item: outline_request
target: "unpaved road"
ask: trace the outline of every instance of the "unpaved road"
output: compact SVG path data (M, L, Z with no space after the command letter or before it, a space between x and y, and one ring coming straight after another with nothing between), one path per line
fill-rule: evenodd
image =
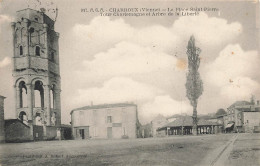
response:
M226 163L240 165L233 161L236 159L229 157L225 158L224 156L231 156L228 154L233 154L234 147L236 147L237 140L240 140L239 144L244 141L242 135L237 136L233 134L223 134L221 135L186 136L179 136L163 138L157 138L126 140L83 140L36 142L26 143L4 144L0 144L0 165L35 165L39 166L44 165L89 165L105 166L110 165L132 165L136 166L159 165L189 166L194 165L207 165L214 164L214 166L218 166L219 162L223 160L225 165ZM259 135L253 135L252 139L259 139ZM245 138L250 139L250 137L245 136Z
M209 152L202 161L197 165L204 166L260 166L260 134L252 133L239 133L237 134L232 134L233 136L224 144Z

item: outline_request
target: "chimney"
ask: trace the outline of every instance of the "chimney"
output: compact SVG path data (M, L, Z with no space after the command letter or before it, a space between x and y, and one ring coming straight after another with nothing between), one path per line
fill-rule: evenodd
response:
M257 105L259 105L260 104L258 99L257 101Z

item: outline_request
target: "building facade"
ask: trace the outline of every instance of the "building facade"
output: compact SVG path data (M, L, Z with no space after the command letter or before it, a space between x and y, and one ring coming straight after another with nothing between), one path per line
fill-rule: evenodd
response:
M4 101L5 97L0 95L0 142L5 142L5 128L4 113Z
M237 101L229 107L227 109L227 114L223 117L224 121L224 124L225 132L249 132L253 130L254 126L260 126L259 121L260 123L260 115L259 117L260 105L258 100L257 103L245 101Z
M137 110L137 105L133 104L123 103L121 104L98 105L88 106L84 107L75 109L71 111L71 121L73 138L76 139L101 138L137 138L137 127L139 123L138 119Z
M30 127L30 131L31 139L33 139L34 131L33 126L43 126L43 136L47 138L49 133L46 129L50 126L54 127L59 127L61 123L61 115L60 94L61 90L60 83L59 54L59 48L58 44L59 34L54 29L54 21L47 16L44 12L44 10L40 11L33 10L28 8L23 10L17 11L16 22L12 22L13 40L13 72L16 107L16 118L20 119L22 122Z
M258 111L244 111L242 115L242 118L243 128L246 133L250 133L255 132L255 128L259 128L260 126L260 112Z
M169 122L163 115L159 114L158 116L154 118L151 122L152 134L153 137L160 137L165 136L166 133L163 131L157 131L159 128L169 123Z

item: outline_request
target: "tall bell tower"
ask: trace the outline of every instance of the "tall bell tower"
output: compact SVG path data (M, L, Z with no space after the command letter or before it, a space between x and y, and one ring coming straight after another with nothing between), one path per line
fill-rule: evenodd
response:
M23 10L17 11L16 18L16 22L12 22L13 40L13 74L16 105L16 117L20 119L24 123L31 127L31 133L33 136L33 127L36 126L47 126L59 127L61 123L61 113L60 94L61 90L60 81L59 56L59 48L58 44L59 34L54 29L54 21L45 14L44 11L38 11L28 8ZM46 137L46 132L44 134Z

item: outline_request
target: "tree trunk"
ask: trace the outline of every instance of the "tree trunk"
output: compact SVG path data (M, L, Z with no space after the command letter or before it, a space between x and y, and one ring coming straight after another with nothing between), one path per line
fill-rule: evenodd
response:
M193 106L193 117L192 115L193 121L193 135L197 135L197 121L198 123L197 118L197 113L196 106Z

